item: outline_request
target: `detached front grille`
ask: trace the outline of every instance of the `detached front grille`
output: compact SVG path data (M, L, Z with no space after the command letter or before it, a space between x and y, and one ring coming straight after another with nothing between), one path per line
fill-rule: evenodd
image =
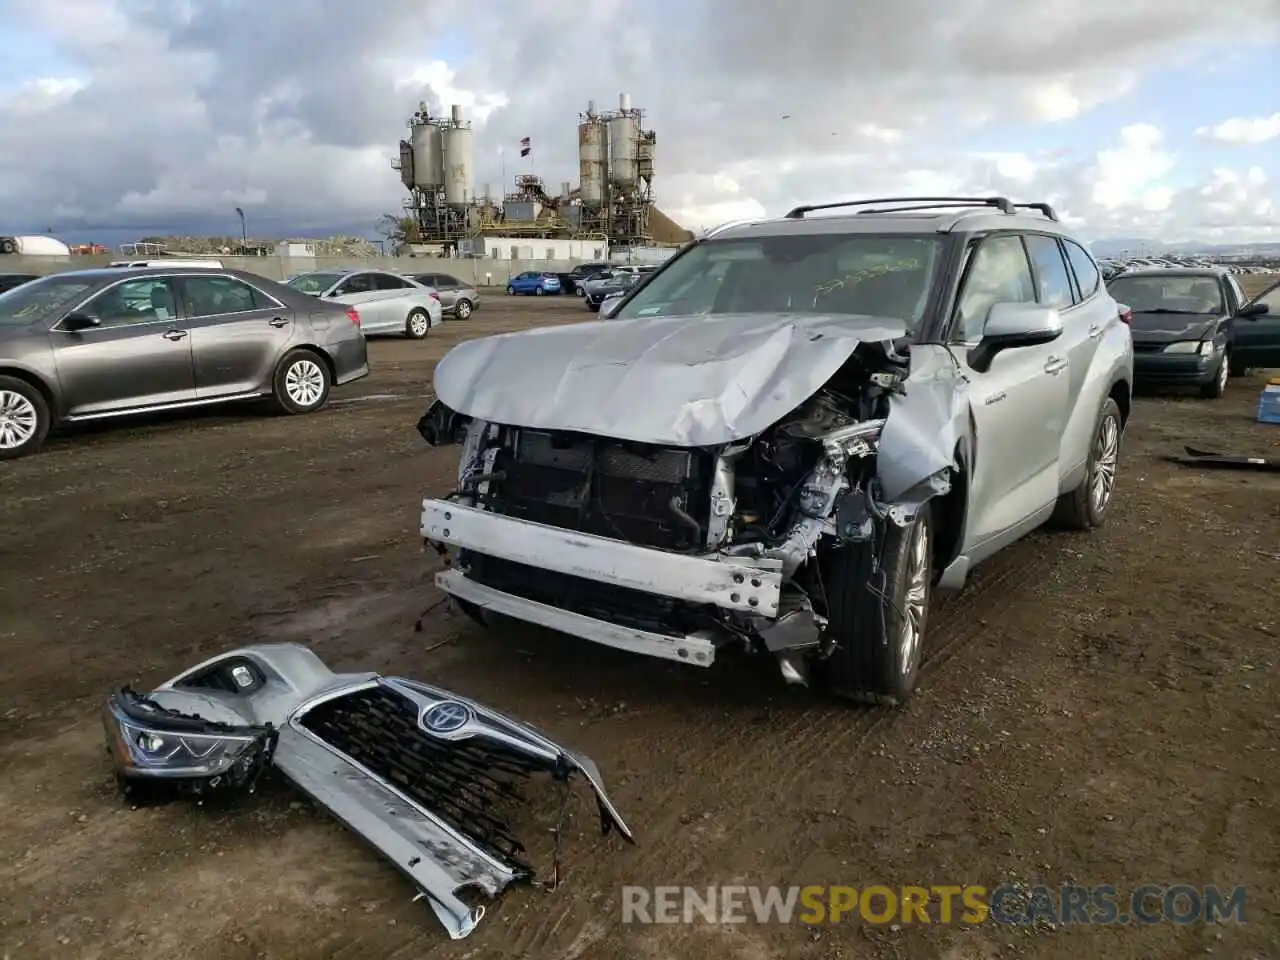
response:
M516 811L528 805L521 787L534 772L550 772L546 765L502 745L478 738L450 741L433 738L418 725L419 705L393 690L380 685L325 701L305 713L298 722L313 734L394 787L485 850L522 872L531 871L525 846L514 835L512 824Z
M710 505L711 457L700 451L624 443L594 437L542 431L507 429L504 446L493 466L499 479L492 483L484 505L495 512L547 525L658 548L684 551L704 544Z

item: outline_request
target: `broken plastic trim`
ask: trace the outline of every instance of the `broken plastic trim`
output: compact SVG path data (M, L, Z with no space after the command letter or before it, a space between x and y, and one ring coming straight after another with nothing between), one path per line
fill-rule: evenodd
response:
M267 763L372 846L412 881L453 939L467 936L484 916L484 906L470 906L459 897L469 887L494 897L514 881L531 879L532 873L504 850L491 848L456 818L472 794L485 792L499 773L546 772L563 785L576 772L587 780L595 795L603 834L615 830L634 844L633 835L606 794L600 772L590 759L555 743L528 726L479 703L426 684L369 673L335 675L309 649L292 643L242 648L204 662L142 696L126 690L111 695L104 719L118 774L124 781L177 782L185 780L248 789ZM360 710L359 697L371 693L380 699L384 715L322 720L323 707ZM399 784L378 767L412 762L419 775ZM251 664L257 682L239 687L236 674ZM193 766L191 756L207 758L205 767ZM427 780L435 789L435 804L425 790ZM552 880L558 882L558 857Z

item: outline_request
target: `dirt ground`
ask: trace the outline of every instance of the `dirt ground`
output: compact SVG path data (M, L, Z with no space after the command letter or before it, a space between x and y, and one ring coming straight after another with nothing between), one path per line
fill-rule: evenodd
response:
M1038 534L982 567L967 590L935 606L922 692L902 711L854 708L785 686L769 664L749 661L700 668L651 662L538 631L480 629L442 604L416 530L421 497L450 490L456 454L429 450L413 428L427 401L434 361L462 338L589 316L578 301L493 298L468 323L449 322L423 342L374 341L371 377L337 392L329 410L303 419L227 411L86 429L52 440L41 455L0 466L0 811L0 956L91 958L664 958L1099 958L1280 957L1280 600L1280 476L1182 468L1158 459L1185 444L1280 457L1280 428L1253 422L1263 376L1233 382L1223 401L1147 396L1136 403L1110 523L1095 535ZM587 805L577 806L561 889L515 888L498 900L472 938L452 944L397 872L278 783L224 810L178 805L133 809L115 794L98 714L106 690L127 681L149 686L222 649L265 639L307 641L335 668L381 670L437 682L533 722L596 759L639 844L598 838ZM1247 924L1024 928L996 925L622 925L622 885L995 884L1014 879L1027 883L1247 885Z

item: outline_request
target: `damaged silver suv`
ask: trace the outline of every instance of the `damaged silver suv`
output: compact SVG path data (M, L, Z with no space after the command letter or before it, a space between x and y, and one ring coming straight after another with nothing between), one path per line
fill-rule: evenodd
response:
M436 583L481 623L501 614L623 649L707 667L732 644L775 657L788 682L817 682L851 699L905 701L918 680L932 588L960 589L973 566L1050 520L1079 530L1100 526L1111 503L1133 379L1131 336L1090 255L1046 204L1017 204L998 198L903 198L798 207L782 218L733 224L692 243L626 296L610 320L477 339L457 345L435 369L436 399L418 425L429 445L462 444L457 491L422 503L421 532L448 560Z

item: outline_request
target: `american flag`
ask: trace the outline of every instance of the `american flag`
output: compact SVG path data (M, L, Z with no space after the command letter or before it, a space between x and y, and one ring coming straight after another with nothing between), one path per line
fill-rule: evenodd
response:
M531 137L523 137L520 142L521 146L520 155L522 157L528 157L531 153Z

